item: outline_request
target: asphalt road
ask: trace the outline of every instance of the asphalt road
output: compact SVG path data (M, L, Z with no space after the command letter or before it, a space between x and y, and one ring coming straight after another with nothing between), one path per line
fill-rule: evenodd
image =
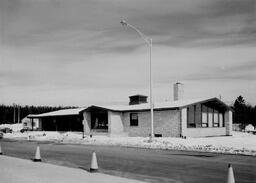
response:
M48 142L40 142L41 157L44 162L89 170L92 151L96 151L100 172L149 182L177 182L200 183L207 183L226 182L227 170L228 163L232 163L235 175L236 183L243 183L256 182L256 157L236 155L226 155L210 153L203 153L179 151L161 150L155 150L131 148L120 147L100 146L76 145L57 144ZM2 150L5 155L29 159L34 159L37 142L7 140L5 139L1 140Z

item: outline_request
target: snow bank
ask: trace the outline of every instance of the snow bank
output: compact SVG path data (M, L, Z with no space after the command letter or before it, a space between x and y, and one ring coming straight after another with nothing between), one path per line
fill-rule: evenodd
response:
M19 133L7 134L4 135L5 138L22 138L30 140L47 141L53 141L61 143L83 144L86 145L108 145L130 147L146 148L157 149L161 149L184 150L189 151L212 152L219 153L240 154L256 156L256 135L246 133L238 132L233 132L233 136L210 137L204 138L188 138L186 139L166 137L167 138L154 138L153 142L149 142L149 138L143 137L118 137L96 136L91 137L87 136L83 139L82 137L82 133L76 132L67 132L63 133L57 132L27 132L23 134Z
M8 128L12 129L13 132L18 132L23 128L23 124L21 123L18 123L14 124L2 124L0 125L0 129L3 128Z
M256 136L251 134L235 132L234 136L211 137L205 138L189 138L185 139L177 138L154 138L153 142L149 142L149 138L137 137L118 137L114 138L97 136L92 138L86 138L83 143L85 144L100 145L114 145L130 147L137 147L157 149L163 149L182 150L191 151L210 152L221 153L238 154L251 155L256 156Z

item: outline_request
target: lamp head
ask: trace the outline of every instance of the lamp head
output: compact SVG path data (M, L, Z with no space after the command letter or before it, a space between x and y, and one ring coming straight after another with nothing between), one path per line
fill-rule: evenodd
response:
M120 22L123 26L127 26L127 22L125 20L121 20L121 22Z

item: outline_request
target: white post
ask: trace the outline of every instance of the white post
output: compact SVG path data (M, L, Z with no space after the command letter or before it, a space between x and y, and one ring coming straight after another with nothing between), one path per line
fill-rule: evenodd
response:
M18 122L16 123L20 123L20 106L18 104Z
M15 112L16 104L14 102L13 107L13 113L14 111L13 116L13 123L15 123L16 119Z
M182 108L181 111L181 136L186 137L187 135L187 108L185 107L186 108Z

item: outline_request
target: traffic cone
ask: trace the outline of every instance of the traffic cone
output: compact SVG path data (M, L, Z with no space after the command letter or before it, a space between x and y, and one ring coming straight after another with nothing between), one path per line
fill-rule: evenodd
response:
M232 165L230 164L228 164L228 170L227 183L235 183L234 175Z
M91 163L90 172L97 172L98 170L98 166L97 159L95 151L93 151L92 156Z
M34 160L34 162L41 162L40 148L41 147L37 146L36 152Z
M0 155L4 154L2 153L1 142L0 144Z

